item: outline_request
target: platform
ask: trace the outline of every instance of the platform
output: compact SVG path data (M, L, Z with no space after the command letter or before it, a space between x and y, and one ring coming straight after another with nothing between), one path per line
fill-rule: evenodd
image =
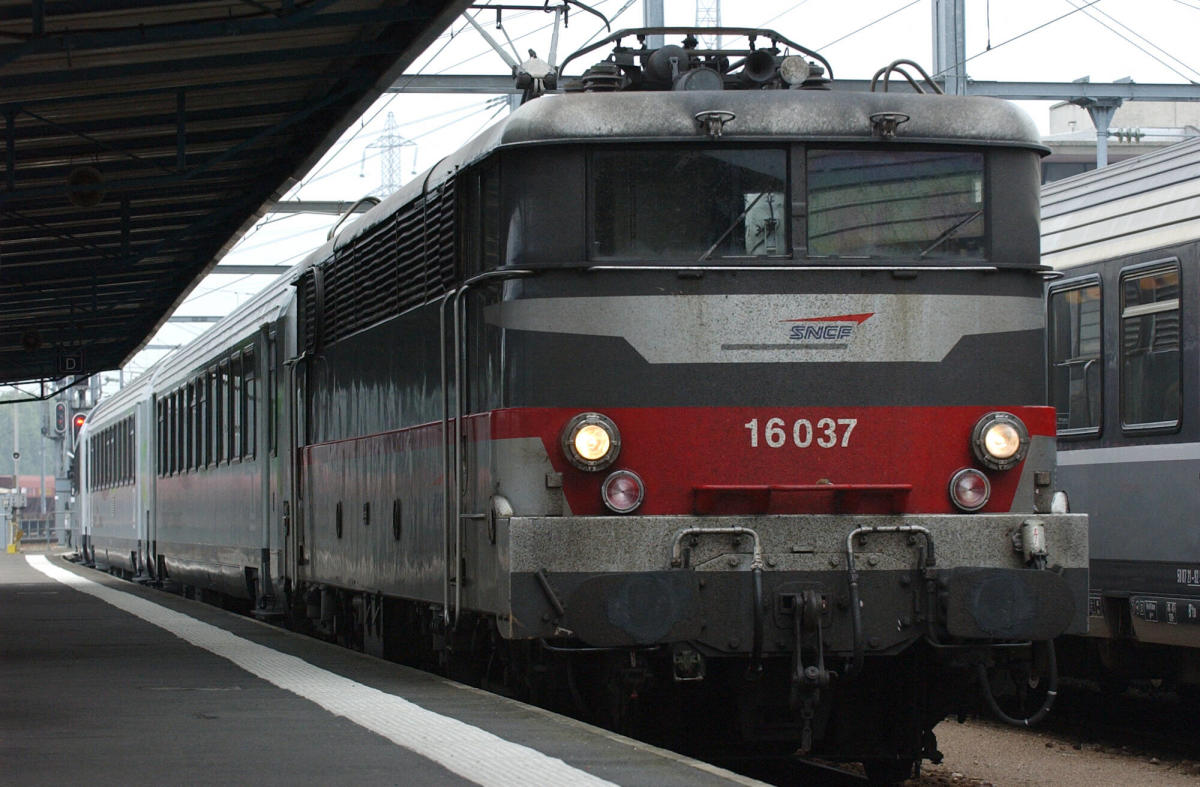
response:
M0 554L0 784L125 785L132 783L297 785L302 784L406 785L447 784L522 785L702 785L757 784L749 779L546 711L280 629L200 603L139 586L71 563L56 554Z

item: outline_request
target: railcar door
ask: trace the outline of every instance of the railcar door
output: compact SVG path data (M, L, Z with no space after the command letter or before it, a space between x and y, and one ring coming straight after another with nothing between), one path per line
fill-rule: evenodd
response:
M134 475L135 483L135 511L139 519L138 530L141 540L142 558L144 562L142 570L157 579L162 577L157 561L157 536L154 495L155 470L154 409L154 398L148 395L143 402L136 405L133 426L135 437Z
M299 578L308 560L306 552L306 519L304 515L303 450L307 442L307 392L308 358L302 354L289 363L289 381L285 390L286 394L288 419L287 440L288 492L282 513L284 524L286 557L285 561L293 578Z

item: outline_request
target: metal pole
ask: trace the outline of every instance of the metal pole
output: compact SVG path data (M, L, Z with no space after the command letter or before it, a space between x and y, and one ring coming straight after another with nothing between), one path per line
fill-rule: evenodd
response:
M20 492L19 473L19 450L18 413L19 405L11 404L13 439L13 493L10 497L12 501L9 507L8 552L14 554L17 550L17 532L18 528L15 503Z
M643 0L643 27L665 27L664 20L663 0ZM662 47L665 39L660 35L652 35L647 37L647 46L651 49L656 49Z
M934 0L932 5L933 21L933 78L944 78L944 89L947 94L956 95L966 95L964 0Z
M43 400L42 405L43 426L41 431L42 437L39 457L40 461L39 484L39 516L42 523L40 527L45 529L45 539L48 547L50 540L50 530L46 515L45 474L46 434L49 426L48 401Z

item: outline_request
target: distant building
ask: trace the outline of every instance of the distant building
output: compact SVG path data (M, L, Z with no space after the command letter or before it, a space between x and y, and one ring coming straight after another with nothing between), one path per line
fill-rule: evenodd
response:
M1200 136L1200 102L1155 102L1131 101L1123 104L1115 111L1109 130L1108 163L1112 164L1166 147L1189 137ZM1042 140L1053 151L1042 163L1042 182L1047 183L1096 169L1096 131L1088 111L1067 101L1052 105L1050 112L1050 134Z
M40 484L38 475L19 474L14 484L14 477L10 474L0 476L0 489L24 493L26 505L16 513L23 542L54 542L57 538L55 492L55 478L51 475L46 476Z

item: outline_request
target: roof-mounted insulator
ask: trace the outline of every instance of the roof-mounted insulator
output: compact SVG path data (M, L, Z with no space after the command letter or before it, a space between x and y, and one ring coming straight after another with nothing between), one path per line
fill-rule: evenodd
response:
M605 61L596 64L586 70L581 79L582 89L588 92L612 92L621 90L626 85L626 78L618 65L612 62Z

